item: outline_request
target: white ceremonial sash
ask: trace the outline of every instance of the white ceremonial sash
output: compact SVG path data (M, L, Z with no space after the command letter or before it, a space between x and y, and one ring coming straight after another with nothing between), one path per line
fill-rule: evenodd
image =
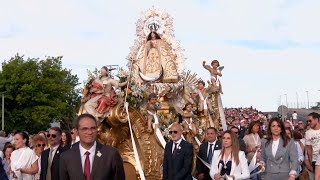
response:
M208 114L209 119L210 127L214 127L214 124L210 114ZM217 127L216 126L216 128L217 128ZM219 129L219 128L218 127L218 129Z
M200 147L201 143L199 139L195 136L195 138L194 136L195 140Z
M130 133L131 135L131 139L134 152L135 158L135 159L137 166L140 177L141 180L146 180L145 175L144 177L144 172L143 172L139 156L135 141L133 135L131 124L130 116L129 115L128 106L129 106L128 102L125 102L124 105L127 115L128 119Z
M223 106L221 96L219 92L217 96L218 98L218 105L220 117L221 122L223 130L224 131L228 130L227 129L226 119L225 116Z
M211 169L211 165L205 161L197 155L196 155L199 160L208 168Z
M255 168L256 170L256 161L257 151L256 151L248 167L249 167L249 172L252 172Z
M203 103L203 107L204 109L208 109L208 107L206 102L207 96L204 100L204 98L200 90L198 88L198 94L200 98L203 102L201 103Z
M166 142L163 136L161 130L157 127L159 126L155 126L159 124L159 121L156 113L153 114L153 113L147 110L147 113L153 116L153 117L155 121L155 123L152 123L154 130L155 134L157 138L160 142L163 148L164 150L165 148Z

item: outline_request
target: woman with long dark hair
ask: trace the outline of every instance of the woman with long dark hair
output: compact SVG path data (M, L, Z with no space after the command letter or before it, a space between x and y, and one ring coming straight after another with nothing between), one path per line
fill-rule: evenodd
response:
M11 172L10 179L17 180L23 179L24 180L34 180L34 176L38 171L38 158L34 151L32 150L28 147L29 141L29 136L24 132L17 132L14 136L14 144L16 148L16 150L12 152L11 159Z
M239 180L248 179L250 175L248 167L247 160L245 157L245 153L244 152L239 150L239 144L238 139L232 131L228 130L223 133L222 138L222 148L221 150L217 150L215 151L213 156L211 165L210 174L211 178L215 180L218 180L223 177L228 178Z
M61 146L65 149L70 149L72 141L72 139L70 131L66 130L62 130L61 142Z
M259 121L252 121L249 126L248 130L248 134L244 136L243 140L245 141L246 146L247 158L249 162L251 161L255 153L260 149L261 145L261 141L262 135L260 123Z
M294 180L297 174L298 164L298 153L294 143L293 139L291 139L287 136L283 122L279 118L275 117L270 120L267 130L267 139L262 141L262 146L261 162L265 167L265 179L283 179Z

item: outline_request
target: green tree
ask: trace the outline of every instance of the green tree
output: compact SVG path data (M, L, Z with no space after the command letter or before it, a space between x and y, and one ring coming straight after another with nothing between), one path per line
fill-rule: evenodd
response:
M316 106L312 106L311 109L318 110L320 109L320 102L317 102Z
M40 130L46 129L51 121L59 121L64 125L68 126L75 116L80 104L79 88L76 88L79 84L77 75L71 75L71 71L62 67L62 57L48 57L45 59L32 58L24 59L24 56L17 55L8 61L5 61L2 65L2 72L0 72L0 91L8 91L5 95L5 130L25 130L34 133Z

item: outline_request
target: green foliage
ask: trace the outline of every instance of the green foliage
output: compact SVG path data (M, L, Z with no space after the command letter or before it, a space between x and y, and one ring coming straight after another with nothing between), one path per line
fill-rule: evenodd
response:
M311 109L318 110L320 109L320 102L317 102L317 105L312 107L311 108Z
M29 58L25 60L24 56L17 55L8 61L5 61L2 65L2 72L0 72L0 92L7 91L5 95L5 130L25 130L34 133L40 130L44 130L48 127L50 122L55 121L59 121L67 127L75 116L80 104L79 88L77 88L78 82L78 78L76 75L72 75L70 70L62 68L62 57L47 57L44 59Z

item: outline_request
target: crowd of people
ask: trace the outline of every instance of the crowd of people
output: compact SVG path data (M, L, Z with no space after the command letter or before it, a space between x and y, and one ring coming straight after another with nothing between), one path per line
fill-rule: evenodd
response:
M163 180L190 180L194 177L200 180L241 179L267 180L272 179L286 179L293 180L303 176L312 179L320 180L320 115L316 113L310 113L306 124L298 119L296 124L289 121L284 121L277 117L263 117L253 108L226 109L226 117L231 119L226 131L220 132L212 126L206 130L205 140L200 146L197 155L195 170L192 169L193 165L194 146L183 138L183 127L178 123L173 123L169 128L172 139L165 146L163 162ZM51 127L47 132L41 131L35 135L31 135L26 132L17 132L13 134L6 135L4 131L0 131L0 148L4 150L0 152L0 179L34 180L75 180L79 179L92 180L113 179L117 180L126 179L122 160L117 150L109 146L100 144L97 140L97 125L96 118L89 114L82 114L76 120L75 128L70 131L62 130L57 127ZM237 114L242 111L241 115Z
M179 123L173 124L170 128L170 133L172 136L172 141L166 144L163 169L163 179L192 179L193 174L198 180L243 179L265 180L286 179L292 180L301 178L300 179L320 180L320 125L319 121L320 115L314 112L309 114L306 124L301 120L297 119L296 122L288 120L283 120L278 117L262 116L261 113L251 108L234 108L230 109L225 109L226 117L231 119L227 130L223 132L219 132L215 128L211 127L206 130L206 141L201 144L197 155L196 172L192 172L192 157L194 150L190 144L183 139L183 129ZM242 115L238 114L243 111Z
M1 131L0 146L4 151L0 151L0 179L5 180L9 179L14 180L82 180L107 179L122 180L126 179L122 160L117 150L111 147L100 144L97 140L97 125L96 118L89 114L84 114L79 116L76 120L75 128L70 131L62 130L58 127L51 127L47 132L41 131L35 135L31 135L26 132L16 132L7 136L4 131Z

